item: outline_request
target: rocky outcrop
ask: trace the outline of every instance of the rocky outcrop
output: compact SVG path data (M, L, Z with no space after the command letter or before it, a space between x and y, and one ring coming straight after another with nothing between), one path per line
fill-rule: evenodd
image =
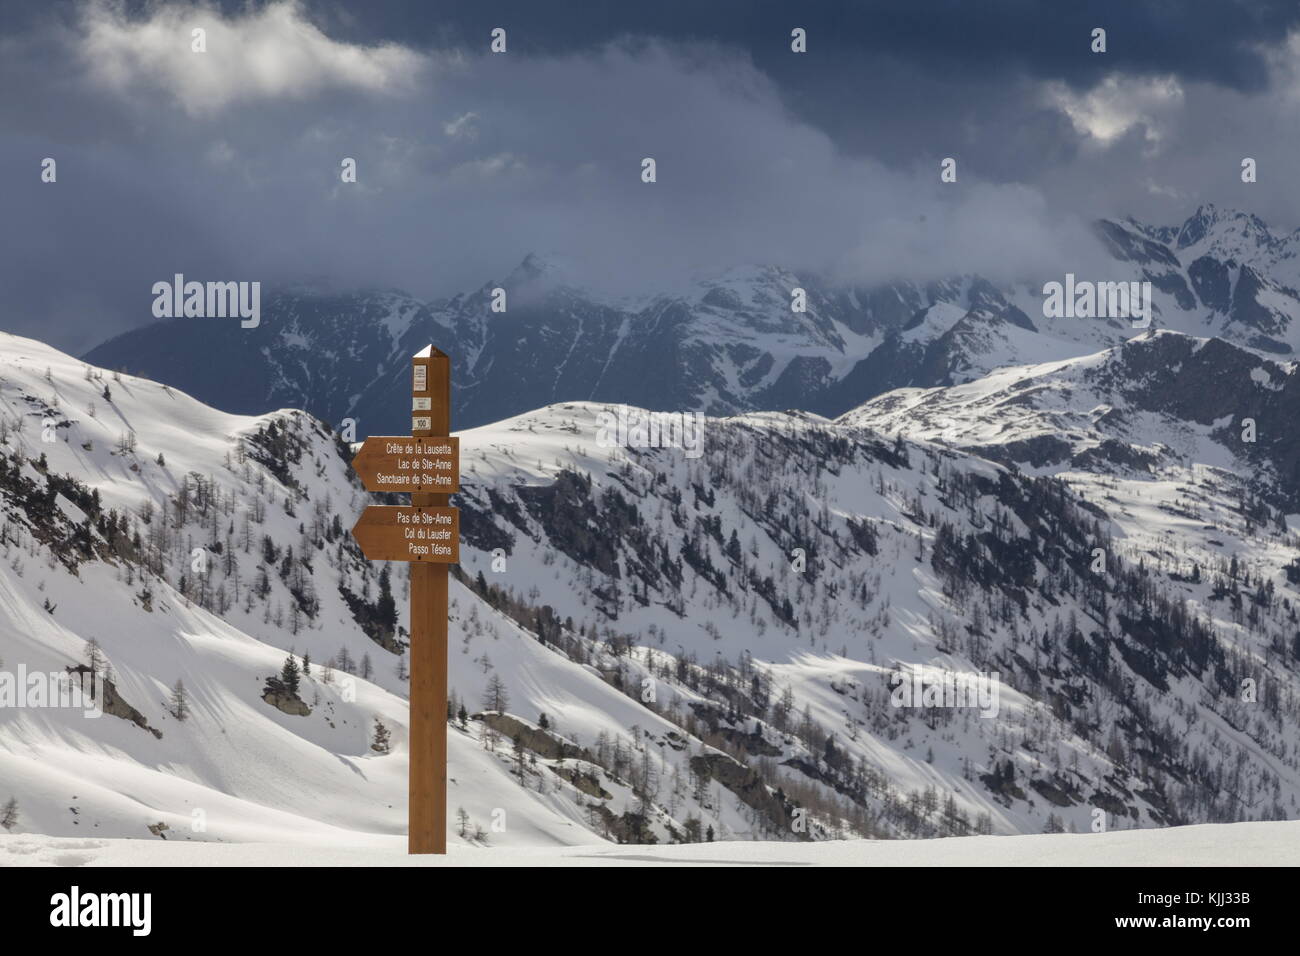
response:
M95 682L90 679L91 670L86 664L67 668L69 673L76 675L82 686L88 690L93 699L98 694L97 702L104 713L133 723L160 739L163 735L161 731L151 727L142 713L123 699L113 682L102 675Z
M265 690L262 699L284 713L296 716L307 716L311 715L311 709L302 699L286 690Z
M758 773L751 768L741 764L726 754L715 752L692 757L690 763L691 770L704 780L713 780L733 793L745 804L756 810L769 820L774 827L791 832L791 814L779 798L767 787Z
M519 737L523 747L546 759L572 758L590 760L592 756L589 752L538 726L511 715L495 712L484 712L471 715L471 719L481 721L493 730L511 740Z
M296 690L277 677L270 677L263 689L263 700L275 707L283 713L296 716L307 716L311 715L311 709L299 696Z
M577 767L559 766L550 768L555 774L568 782L583 793L602 800L612 799L612 795L601 786L598 777L594 771L585 771Z

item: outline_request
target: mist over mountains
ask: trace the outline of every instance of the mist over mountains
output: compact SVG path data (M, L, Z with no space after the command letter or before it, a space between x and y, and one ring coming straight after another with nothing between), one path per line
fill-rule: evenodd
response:
M530 255L508 277L446 300L424 303L398 291L322 293L298 290L267 293L260 328L244 329L231 320L170 319L117 336L85 354L86 361L168 382L223 410L252 415L283 407L301 407L336 425L352 417L359 435L405 431L406 358L431 340L453 358L454 422L459 428L479 425L558 401L607 401L665 410L698 410L714 415L788 407L834 417L892 388L958 385L1004 366L1057 360L1088 354L1140 334L1127 320L1044 317L1042 283L998 286L975 275L862 287L771 266L742 266L663 294L626 300L571 285L562 264ZM1153 327L1218 338L1285 360L1299 349L1300 233L1276 235L1254 215L1205 205L1177 227L1155 227L1129 220L1096 222L1095 239L1111 264L1105 275L1079 275L1095 282L1146 281L1154 288ZM806 290L807 311L791 311L792 289ZM494 288L506 290L506 311L492 312Z

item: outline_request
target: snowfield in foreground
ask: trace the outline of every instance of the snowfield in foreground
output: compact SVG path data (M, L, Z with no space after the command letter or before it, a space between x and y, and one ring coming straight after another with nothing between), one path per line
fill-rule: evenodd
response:
M1087 834L1052 834L897 841L857 840L795 843L766 841L716 842L710 844L476 848L453 844L447 857L406 855L404 838L380 837L364 844L315 846L254 843L237 844L121 839L82 839L24 835L0 839L0 866L638 866L642 865L1017 866L1288 866L1300 863L1300 821L1206 825Z

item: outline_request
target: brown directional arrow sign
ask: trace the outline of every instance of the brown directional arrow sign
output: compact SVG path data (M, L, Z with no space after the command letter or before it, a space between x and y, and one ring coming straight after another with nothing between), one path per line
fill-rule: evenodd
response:
M367 560L422 562L446 564L459 562L459 526L458 509L450 507L422 506L368 506L351 531Z
M388 492L453 494L459 490L459 438L449 437L372 436L367 438L353 460L353 466L367 489L373 492Z

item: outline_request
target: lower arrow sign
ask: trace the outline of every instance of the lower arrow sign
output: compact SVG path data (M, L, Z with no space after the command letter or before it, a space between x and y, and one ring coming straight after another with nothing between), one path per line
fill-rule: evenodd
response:
M393 506L368 506L351 532L368 560L419 561L437 563L459 563L459 509L448 507Z

